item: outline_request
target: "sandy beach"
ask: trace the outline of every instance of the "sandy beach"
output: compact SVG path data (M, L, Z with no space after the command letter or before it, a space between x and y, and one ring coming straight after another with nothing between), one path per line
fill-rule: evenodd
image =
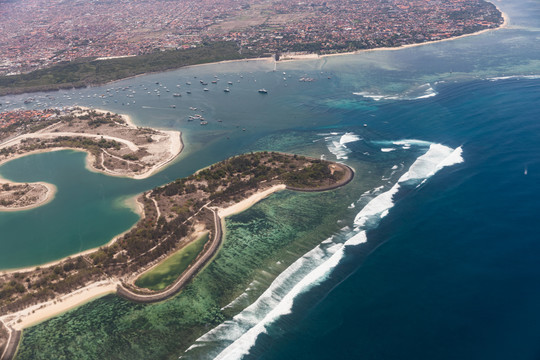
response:
M5 315L0 318L5 324L17 330L29 327L82 305L90 301L108 294L115 293L120 282L116 279L109 279L94 283L70 293L56 298L47 302L38 304L15 313ZM464 37L476 35L506 27L509 21L508 16L501 11L504 21L502 25L495 29L487 29L478 32L440 40L389 48L378 48L345 53L322 55L311 54L299 55L284 59L283 62L288 61L316 59L321 57L325 57L357 54L370 51L380 51L397 50L445 41L455 40ZM221 219L245 211L258 202L276 192L286 189L286 185L280 184L260 191L237 203L225 208L217 208L218 214ZM176 159L183 149L183 143L181 137L181 132L169 130L159 130L169 135L168 150L170 156L153 166L143 174L132 176L136 179L144 179L159 171ZM39 182L48 188L43 201L29 207L5 210L0 207L0 211L17 211L29 209L45 204L53 199L57 188L53 184ZM144 219L144 213L142 205L130 198L130 204ZM2 273L34 270L36 266L26 268L0 271ZM46 149L24 154L8 160L13 160L19 157L41 152L63 150L59 149L50 150ZM269 60L269 58L222 61L221 63L244 61L252 61ZM122 115L129 127L136 127L129 116ZM95 248L70 256L72 257L91 253L99 249ZM122 236L125 232L116 236L107 244L102 246L109 246ZM42 267L53 266L65 260L61 259L41 266ZM124 143L128 140L116 138L110 138ZM10 181L0 178L0 184ZM108 111L97 109L91 109L102 113ZM0 144L0 148L9 145L5 144ZM27 134L39 136L44 134ZM98 171L113 175L103 171L92 169ZM87 134L81 136L95 136ZM17 140L17 137L9 142Z
M91 284L76 291L56 298L47 302L38 304L25 309L18 312L5 315L0 318L5 324L16 330L21 330L41 322L70 310L92 300L103 296L115 292L119 281L111 279Z
M420 46L455 40L467 37L480 35L491 31L495 31L507 27L509 23L509 16L494 4L501 13L504 22L499 27L491 29L486 29L476 32L439 40L436 40L419 43L408 44L395 47L385 47L352 51L353 52L348 52L329 54L291 54L293 55L283 54L283 59L278 61L281 62L310 60L328 57L351 55L377 51L393 51Z
M261 191L255 193L249 197L237 203L226 208L218 208L218 214L220 218L224 218L232 215L246 210L258 202L275 192L286 189L286 186L283 184L279 184L265 190Z
M49 149L41 149L20 154L14 156L0 161L0 166L5 163L22 157L35 154L69 149L72 150L87 152L86 167L89 171L103 173L111 176L130 177L136 179L144 179L150 177L164 168L176 159L183 149L182 133L179 131L158 129L162 137L165 136L167 140L151 143L147 145L148 151L152 153L155 159L156 163L143 173L134 175L121 174L105 169L98 169L93 166L95 158L90 152L83 149L62 147ZM69 136L86 137L94 139L99 139L103 138L111 141L115 141L123 144L132 151L136 152L140 147L131 141L113 136L68 132L55 132L49 133L42 131L38 132L29 134L23 134L0 144L0 149L5 148L19 144L25 139L39 138L48 139L60 136ZM124 114L120 114L129 128L134 129L138 128L133 122L130 116ZM79 107L86 111L93 110L99 113L105 114L111 112L100 109L93 109L86 107Z
M44 264L26 267L9 269L0 270L0 275L3 274L32 271L36 269L36 267L45 268L55 266L61 263L67 259L79 256L88 255L100 249L100 248L109 246L113 244L121 238L125 234L130 231L136 226L138 222L131 227L125 231L115 236L107 243L98 247L96 247L53 261ZM139 203L136 198L141 194L125 199L126 206L131 209L143 219L145 216L143 204Z
M182 151L184 146L182 139L182 132L173 130L155 129L161 132L167 134L169 138L168 145L165 149L169 153L168 157L162 160L157 163L144 173L132 176L131 177L135 179L145 179L164 169L168 165L173 162ZM129 127L134 129L138 127L129 115L125 114L119 114L124 120ZM78 106L82 109L87 111L92 110L104 114L110 113L111 112L103 109ZM113 176L119 176L113 172L94 169L93 167L89 166L89 170L100 172ZM136 151L137 146L133 144ZM126 139L119 142L126 142Z

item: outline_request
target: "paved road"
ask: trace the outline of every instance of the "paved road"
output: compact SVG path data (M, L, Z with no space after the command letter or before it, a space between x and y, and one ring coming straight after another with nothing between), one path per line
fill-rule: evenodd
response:
M138 294L133 292L124 286L120 284L117 289L117 294L120 296L132 301L142 303L152 303L161 301L171 297L179 292L210 260L215 254L219 248L222 242L222 231L221 220L215 210L211 210L214 215L214 219L215 233L212 242L206 251L196 262L196 263L185 272L177 280L174 284L164 291L156 294Z

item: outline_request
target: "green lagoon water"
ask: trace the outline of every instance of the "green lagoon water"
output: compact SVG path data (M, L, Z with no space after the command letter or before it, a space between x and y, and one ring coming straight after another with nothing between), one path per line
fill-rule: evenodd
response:
M131 194L127 188L131 185L135 185L133 181L111 177L87 171L84 166L86 153L67 150L28 156L5 164L0 171L1 175L15 181L25 182L44 181L55 185L58 190L54 200L44 206L19 213L3 213L0 217L0 223L2 242L0 256L1 268L13 268L40 264L76 253L86 249L100 246L131 226L138 220L138 216L123 203L126 197Z

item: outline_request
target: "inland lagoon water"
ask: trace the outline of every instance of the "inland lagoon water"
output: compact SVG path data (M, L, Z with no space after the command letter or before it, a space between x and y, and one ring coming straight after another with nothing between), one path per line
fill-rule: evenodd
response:
M137 216L123 204L126 198L235 154L257 150L281 150L342 161L356 169L356 179L344 188L322 193L280 192L226 221L226 238L220 254L177 296L160 304L138 305L110 295L25 330L17 359L178 359L289 359L363 359L536 359L539 354L540 313L538 221L540 210L540 132L537 111L540 100L540 4L534 1L497 3L510 17L509 28L457 40L394 51L380 51L308 61L272 64L268 62L243 62L195 67L122 81L99 88L31 95L40 106L87 105L130 114L137 124L183 130L186 148L178 161L149 179L138 181L90 173L84 169L84 154L68 151L31 156L0 166L0 176L19 181L49 181L58 187L57 199L41 208L19 213L0 214L0 268L35 265L102 244L137 221ZM23 107L28 94L1 98L7 108ZM186 120L192 113L202 113L209 123L206 127ZM204 93L198 79L211 80L216 76L221 80ZM232 82L230 94L222 91L228 81ZM269 94L256 93L263 86ZM85 213L86 201L93 209ZM171 96L181 90L182 98Z

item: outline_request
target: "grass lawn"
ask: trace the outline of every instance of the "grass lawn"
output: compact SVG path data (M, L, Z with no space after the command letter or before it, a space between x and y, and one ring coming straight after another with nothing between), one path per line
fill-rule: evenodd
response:
M142 275L136 280L135 284L140 287L155 290L162 290L175 281L187 268L195 259L202 250L208 238L208 232L187 246L183 248L169 257L157 266Z

